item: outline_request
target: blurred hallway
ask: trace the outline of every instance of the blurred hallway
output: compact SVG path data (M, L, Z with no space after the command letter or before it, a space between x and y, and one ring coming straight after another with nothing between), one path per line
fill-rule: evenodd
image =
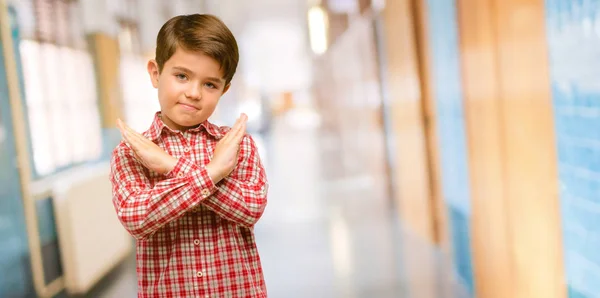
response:
M122 139L115 119L124 119L135 131L145 131L160 106L146 70L148 60L155 57L157 31L171 16L206 12L217 16L235 33L241 59L232 83L209 120L218 125L231 125L242 111L249 116L248 129L259 146L270 184L267 209L255 230L270 297L361 298L600 298L600 229L597 224L600 213L600 71L600 1L519 0L501 1L449 0L0 0L0 241L0 298L135 297L137 288L133 240L115 214L108 175L111 152Z

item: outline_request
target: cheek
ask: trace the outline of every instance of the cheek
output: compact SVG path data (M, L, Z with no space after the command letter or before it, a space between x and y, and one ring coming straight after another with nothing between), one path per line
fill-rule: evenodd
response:
M178 93L180 93L181 85L171 81L167 80L163 80L159 82L159 87L160 93L162 96L171 97L177 96Z
M208 108L210 107L214 108L217 104L219 100L220 96L220 93L216 92L215 93L211 92L209 93L208 93L203 96L204 106Z

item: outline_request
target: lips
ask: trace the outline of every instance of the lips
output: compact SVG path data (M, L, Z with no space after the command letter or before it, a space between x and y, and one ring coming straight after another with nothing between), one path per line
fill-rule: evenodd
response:
M196 106L188 104L183 103L179 103L179 105L181 105L184 109L194 111L196 111L200 109L196 107Z

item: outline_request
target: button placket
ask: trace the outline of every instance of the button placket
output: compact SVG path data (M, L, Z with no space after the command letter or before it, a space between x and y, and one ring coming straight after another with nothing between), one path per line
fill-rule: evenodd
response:
M181 144L183 144L183 146L188 147L189 143L188 145L187 135L187 132L179 132L178 134L181 140Z
M201 247L204 237L201 226L201 222L194 216L192 225L195 232L195 236L192 236L193 241L193 245L192 250L194 251L193 254L195 256L196 270L193 274L195 293L196 297L203 297L208 293L207 284L207 277L205 269L206 261L204 258L204 254Z

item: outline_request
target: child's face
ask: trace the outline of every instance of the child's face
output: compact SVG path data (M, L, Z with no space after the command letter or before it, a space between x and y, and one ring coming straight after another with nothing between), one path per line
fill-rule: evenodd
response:
M158 89L158 94L163 122L172 129L181 130L196 126L208 119L215 109L220 98L228 89L230 85L226 86L219 63L208 56L178 48L171 58L167 60L160 75L156 62L152 59L148 64L148 70L154 87Z

